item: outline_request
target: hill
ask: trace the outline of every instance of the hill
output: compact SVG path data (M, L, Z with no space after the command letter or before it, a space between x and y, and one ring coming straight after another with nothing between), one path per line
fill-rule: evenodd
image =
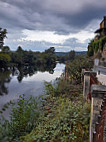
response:
M54 53L58 56L64 56L68 54L70 52L56 52ZM87 51L75 51L75 54L78 55L86 55Z

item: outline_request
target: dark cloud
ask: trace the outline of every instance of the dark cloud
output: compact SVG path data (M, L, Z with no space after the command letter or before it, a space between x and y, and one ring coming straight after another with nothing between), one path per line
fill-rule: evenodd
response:
M10 28L10 26L17 27L22 29L24 28L25 29L36 30L34 29L43 30L55 31L58 33L62 34L64 33L75 32L82 29L83 28L88 25L91 21L93 19L101 18L106 12L106 8L105 10L106 4L105 0L100 0L102 1L96 0L88 0L80 0L80 3L79 0L71 1L73 0L57 0L59 1L53 0L29 0L0 0L0 7L1 5L0 12L0 17L2 21L1 23L0 21L0 25L3 26L3 23L8 29L8 24Z
M106 15L106 0L0 0L0 27L5 28L7 29L9 34L8 34L11 38L19 39L23 37L22 31L25 29L31 30L50 31L55 31L56 34L68 35L70 33L76 33L80 31L85 29L89 31L91 29L87 28L92 22L92 21L96 19L101 21L104 15ZM78 43L77 39L72 39L65 42L69 43L75 47L79 45L80 46L84 47L84 43L82 46L82 43ZM96 21L90 26L95 30L97 26L99 27L98 23ZM73 45L76 43L78 45Z

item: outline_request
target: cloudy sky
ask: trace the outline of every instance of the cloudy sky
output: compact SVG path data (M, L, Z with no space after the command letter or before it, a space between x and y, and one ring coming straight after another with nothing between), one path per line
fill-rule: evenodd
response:
M103 18L104 15L106 15L106 0L0 0L0 27L2 28L6 28L8 32L7 37L7 39L5 39L5 45L8 45L11 49L12 50L16 50L19 45L25 50L42 51L52 46L54 46L56 50L57 51L61 51L66 52L72 50L79 51L83 51L87 50L87 46L89 42L94 36L94 31L99 28L99 24Z

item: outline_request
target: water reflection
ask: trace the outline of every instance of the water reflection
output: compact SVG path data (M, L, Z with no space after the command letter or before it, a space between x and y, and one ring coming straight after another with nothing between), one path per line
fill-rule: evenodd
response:
M8 94L8 86L7 88L6 83L10 83L10 82L12 78L12 77L16 76L19 83L21 83L24 77L27 77L25 78L33 76L35 73L36 75L38 71L43 72L47 71L48 72L51 74L55 73L54 72L54 68L56 67L56 64L52 64L51 66L37 66L39 67L35 66L20 66L11 68L9 71L1 71L0 74L0 96L5 95L3 94Z
M9 83L11 81L11 77L10 76L11 72L9 71L3 71L1 72L0 73L0 94L1 96L5 94L8 94L8 88L6 87L6 83Z
M28 98L30 97L30 95L34 97L37 97L43 94L45 89L44 88L44 81L54 81L58 76L59 78L64 70L65 66L64 64L57 64L56 67L51 69L49 67L45 72L43 67L41 71L34 70L29 72L28 73L28 69L22 68L19 70L20 69L15 68L10 72L11 71L0 72L0 95L3 95L1 96L0 97L0 111L4 106L4 105L9 103L11 101L16 102L20 95L25 94L25 97ZM7 120L8 118L9 120L9 115L10 111L8 110L6 111L4 111L3 114ZM22 78L20 83L18 79L17 78L22 75ZM20 70L24 70L21 74L20 71ZM4 95L7 94L9 95ZM40 67L39 68L40 70ZM1 85L2 84L4 85ZM1 87L2 86L4 87ZM3 89L4 88L6 89Z

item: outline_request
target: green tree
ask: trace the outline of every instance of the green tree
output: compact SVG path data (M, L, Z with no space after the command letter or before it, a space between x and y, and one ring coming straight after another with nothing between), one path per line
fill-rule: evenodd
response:
M10 52L10 50L9 46L3 46L2 51L2 52L6 53Z
M75 51L73 50L69 52L68 55L68 60L73 60L75 57Z
M4 68L5 70L9 65L9 61L10 63L11 59L10 55L9 55L5 53L0 53L0 68Z
M64 72L66 72L68 77L67 78L71 81L73 81L77 84L81 83L81 73L83 68L91 69L92 67L92 63L90 62L89 61L86 57L82 56L78 56L80 57L76 57L73 61L69 62L66 66L66 71Z
M24 51L21 46L18 46L16 53L17 52L23 52Z
M0 48L2 49L4 42L4 38L6 37L7 31L8 30L4 29L0 28Z
M56 53L55 52L55 48L53 47L48 48L50 49L45 50L45 53L52 54Z

